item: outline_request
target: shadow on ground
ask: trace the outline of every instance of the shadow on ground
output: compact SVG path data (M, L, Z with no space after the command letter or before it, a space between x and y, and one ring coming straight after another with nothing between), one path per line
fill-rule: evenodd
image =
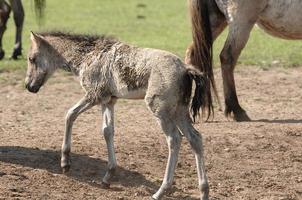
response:
M259 122L268 123L285 124L302 124L302 119L277 119L273 120L267 119L259 119L257 120L253 120L250 122Z
M35 169L42 169L52 173L58 174L62 173L60 166L60 152L52 150L43 150L35 148L22 147L12 146L0 146L0 161L13 164L21 165L25 167L29 167ZM91 185L99 187L99 185L95 182L98 182L105 174L107 167L107 162L103 160L96 158L90 157L86 155L71 153L72 162L70 171L66 175L79 181L91 184ZM155 184L147 180L144 176L137 172L128 170L118 166L117 175L114 180L126 187L135 187L139 185L144 185L154 191L157 187ZM117 180L118 176L120 178ZM95 181L96 178L98 181Z
M32 148L16 146L0 146L0 162L10 163L12 164L21 165L24 167L29 167L35 169L42 169L54 174L61 174L62 172L60 166L60 151L50 150L43 150L36 148ZM86 155L71 153L72 162L70 171L66 175L78 181L86 183L94 187L100 187L99 183L101 179L105 174L107 167L107 162L103 160L97 158L93 158ZM158 189L160 185L149 181L144 176L139 173L135 171L131 171L121 167L118 167L117 174L113 181L118 182L125 187L138 187L142 185L146 186L149 193L152 194ZM184 199L193 199L186 195L180 195L174 196L173 192L180 190L174 187L173 188L166 197L167 200ZM114 183L110 190L119 190L119 187L114 187ZM194 200L198 199L193 198Z

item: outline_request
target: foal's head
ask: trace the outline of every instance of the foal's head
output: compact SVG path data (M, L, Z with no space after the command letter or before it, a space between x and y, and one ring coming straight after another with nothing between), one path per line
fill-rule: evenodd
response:
M47 80L59 66L63 60L62 56L47 42L44 37L37 34L31 33L31 46L29 50L28 57L28 64L27 73L25 81L26 88L31 92L36 93L38 92L40 88Z

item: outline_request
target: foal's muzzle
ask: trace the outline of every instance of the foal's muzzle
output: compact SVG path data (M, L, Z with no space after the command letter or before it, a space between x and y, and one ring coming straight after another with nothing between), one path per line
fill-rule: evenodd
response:
M28 91L33 93L37 93L39 91L40 87L41 86L35 86L37 85L31 86L30 82L29 84L26 84L25 86Z

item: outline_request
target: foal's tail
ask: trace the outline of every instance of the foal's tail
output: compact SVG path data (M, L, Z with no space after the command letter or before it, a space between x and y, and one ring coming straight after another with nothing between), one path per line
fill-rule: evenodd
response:
M211 28L209 8L209 0L188 0L189 4L190 16L191 14L192 34L193 42L191 48L189 58L190 64L199 68L199 70L203 72L207 79L209 79L212 88L215 96L219 104L220 104L217 90L213 73L213 41Z
M214 114L213 108L211 90L211 86L209 78L202 73L198 70L192 67L188 67L187 70L187 74L189 78L190 84L189 83L190 87L185 89L191 91L192 89L192 82L194 79L195 85L195 90L191 105L191 111L194 123L196 121L196 117L200 115L200 108L204 114L204 111L207 111L207 115L206 119L207 121L213 112ZM187 97L185 98L191 98L191 92L189 92Z

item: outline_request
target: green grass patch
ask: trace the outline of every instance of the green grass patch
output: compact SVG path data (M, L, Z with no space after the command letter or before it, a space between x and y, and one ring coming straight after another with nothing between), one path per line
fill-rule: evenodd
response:
M29 39L30 31L62 30L79 33L100 34L114 35L123 41L143 47L150 47L168 50L182 57L187 47L191 40L191 33L187 8L186 1L180 0L129 0L125 1L117 0L91 0L87 1L77 0L48 0L47 5L44 24L39 28L34 16L33 1L23 1L26 14L23 35L23 50L24 58L17 61L11 61L7 59L11 54L13 46L15 30L14 23L11 16L8 24L8 28L4 36L3 42L6 53L6 59L0 62L0 71L20 69L26 68L26 56L30 41ZM302 43L299 41L288 41L274 38L266 34L258 28L254 28L249 42L243 52L238 63L248 65L258 65L268 67L276 64L287 67L301 65L302 61ZM214 52L215 65L219 66L219 54L228 33L224 32L215 43Z

